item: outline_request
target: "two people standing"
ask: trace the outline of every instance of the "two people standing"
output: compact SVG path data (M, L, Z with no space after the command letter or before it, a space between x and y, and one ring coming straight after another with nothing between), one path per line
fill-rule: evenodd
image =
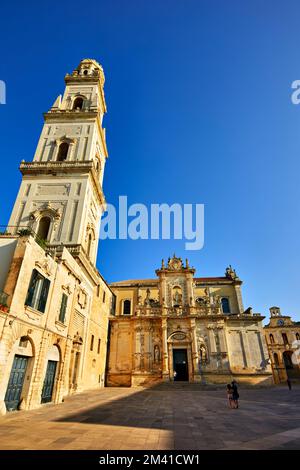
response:
M237 383L234 379L231 383L232 384L227 384L227 394L229 407L232 409L236 409L239 407L238 402L239 396Z

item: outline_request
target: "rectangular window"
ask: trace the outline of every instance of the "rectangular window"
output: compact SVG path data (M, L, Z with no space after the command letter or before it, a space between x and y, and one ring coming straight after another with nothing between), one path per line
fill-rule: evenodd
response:
M98 285L97 288L97 296L100 297L100 285Z
M94 341L94 335L91 335L91 339L90 350L93 351Z
M103 295L103 303L105 303L106 293L104 290Z
M49 289L50 285L50 281L43 276L34 268L31 278L27 294L25 305L29 306L43 313L45 312L45 310Z
M68 297L64 292L62 295L61 305L60 308L59 320L62 324L63 323L65 322L66 312Z
M111 315L115 315L116 305L116 295L114 294L112 294L111 300L111 304L110 313Z
M101 340L102 339L98 339L98 340L97 354L100 354Z

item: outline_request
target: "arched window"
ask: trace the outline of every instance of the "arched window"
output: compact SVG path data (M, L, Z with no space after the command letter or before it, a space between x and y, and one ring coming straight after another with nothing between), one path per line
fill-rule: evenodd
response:
M38 226L37 234L39 238L43 240L47 240L49 235L49 231L51 222L51 220L49 217L45 216L40 219Z
M287 334L286 333L282 333L283 344L284 343L286 346L289 342L288 341Z
M270 343L274 344L272 343L276 342L274 341L274 337L273 334L271 334L269 335Z
M129 300L125 300L123 304L123 315L130 315L131 313L131 301Z
M79 109L80 111L83 107L83 103L84 101L82 97L77 97L74 101L73 106L73 110Z
M222 310L224 314L228 314L232 312L230 312L230 308L229 299L227 297L223 297L221 300Z
M274 363L277 368L279 365L279 361L277 352L276 354L275 352L273 358L274 356Z
M57 157L57 161L63 161L67 159L68 152L69 148L69 144L66 142L62 142L59 146Z
M300 340L300 337L299 333L296 333L296 340Z

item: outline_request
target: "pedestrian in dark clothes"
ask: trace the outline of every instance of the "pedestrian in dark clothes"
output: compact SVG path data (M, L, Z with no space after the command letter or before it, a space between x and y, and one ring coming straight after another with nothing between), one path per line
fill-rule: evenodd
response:
M292 388L291 382L288 377L287 382L287 384L290 391Z
M239 398L238 388L237 383L234 379L231 384L232 386L233 394L232 392L232 397L234 404L235 408L238 408L239 406L238 402Z

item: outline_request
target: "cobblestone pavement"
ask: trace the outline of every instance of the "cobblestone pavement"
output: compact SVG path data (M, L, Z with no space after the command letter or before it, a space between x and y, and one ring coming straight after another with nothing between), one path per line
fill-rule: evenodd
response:
M240 389L240 409L232 410L227 407L226 394L225 389L198 387L192 384L172 384L168 386L158 386L150 389L126 388L109 388L82 393L66 398L65 402L59 405L47 404L36 410L12 412L0 418L0 449L129 449L194 449L300 449L300 386L295 386L291 392L285 387L274 387L267 389Z

